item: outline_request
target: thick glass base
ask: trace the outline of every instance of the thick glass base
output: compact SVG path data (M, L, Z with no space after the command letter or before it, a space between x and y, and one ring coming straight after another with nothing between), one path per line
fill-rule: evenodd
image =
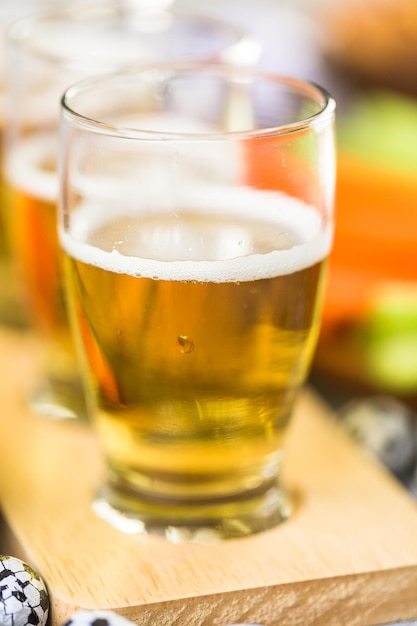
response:
M87 408L84 393L81 382L77 380L46 379L31 389L27 395L27 403L32 412L43 417L56 420L80 419L87 422Z
M123 532L131 534L150 534L163 537L172 543L191 542L211 543L222 540L249 536L275 527L288 519L292 511L292 502L290 496L275 482L267 485L265 489L238 495L234 497L180 502L158 499L142 499L140 494L118 489L110 484L102 487L93 503L93 509L98 516Z

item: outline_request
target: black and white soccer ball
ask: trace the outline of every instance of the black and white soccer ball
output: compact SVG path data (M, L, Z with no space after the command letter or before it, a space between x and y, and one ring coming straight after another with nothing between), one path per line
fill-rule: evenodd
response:
M81 610L72 614L71 617L61 626L133 626L134 623L118 614L114 612L106 610Z
M0 626L45 626L49 612L49 596L45 585L42 579L29 565L17 558L10 556L0 555Z

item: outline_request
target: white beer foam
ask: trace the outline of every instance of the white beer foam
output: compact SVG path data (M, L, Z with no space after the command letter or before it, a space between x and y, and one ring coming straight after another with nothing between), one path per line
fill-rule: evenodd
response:
M211 190L212 195L210 203L205 190L199 192L200 203L196 205L195 198L188 197L188 203L184 204L185 195L181 200L181 213L188 207L190 212L195 212L198 205L198 212L217 213L220 217L242 214L246 217L252 216L263 221L278 224L297 233L297 237L302 243L285 250L275 250L266 254L251 254L222 260L206 261L185 260L181 261L163 261L122 255L115 249L109 252L87 243L88 232L94 232L100 223L104 225L111 217L108 210L100 213L99 207L81 207L71 218L71 233L66 232L61 226L60 233L61 245L68 255L82 262L99 267L108 271L139 277L166 280L208 282L244 282L275 277L292 273L306 268L320 261L329 254L333 236L333 226L331 221L323 227L321 217L316 209L278 192L261 192L256 190L243 188L221 189ZM87 214L94 217L87 227ZM204 203L200 202L204 196ZM220 206L222 211L218 212Z
M54 167L57 151L57 137L54 132L20 142L6 152L6 160L5 169L8 182L21 191L44 201L56 202L58 195L58 178Z

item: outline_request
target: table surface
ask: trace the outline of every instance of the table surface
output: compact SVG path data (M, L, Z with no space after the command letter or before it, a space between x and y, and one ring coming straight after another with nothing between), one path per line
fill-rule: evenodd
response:
M288 484L299 496L297 508L291 520L276 529L251 538L210 545L198 544L174 545L160 539L121 533L94 516L89 503L102 471L102 459L90 427L73 421L53 422L33 416L24 405L22 391L37 375L39 365L37 341L24 335L0 332L0 371L3 383L0 389L0 498L7 527L3 529L1 549L26 560L46 579L53 606L51 626L58 626L78 608L109 608L146 625L222 626L239 622L253 622L270 625L363 626L417 618L417 505L397 482L347 438L325 403L308 389L300 398L291 428L285 465Z

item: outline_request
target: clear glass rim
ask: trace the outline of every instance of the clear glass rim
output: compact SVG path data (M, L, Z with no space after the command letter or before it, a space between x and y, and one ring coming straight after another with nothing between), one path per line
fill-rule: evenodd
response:
M282 135L303 131L333 120L337 103L326 89L311 81L251 68L201 63L159 63L143 65L120 73L115 73L84 79L68 87L61 97L61 115L75 124L96 133L133 139L152 141L170 140L181 141L223 140L232 138L243 139ZM211 73L218 76L235 78L237 83L250 79L260 80L283 85L294 90L294 92L309 98L318 105L318 110L313 114L282 125L263 127L248 130L238 131L181 132L148 130L112 124L92 118L73 107L72 102L79 94L103 85L108 81L132 77L144 77L147 72L152 76L157 71L164 73L194 73L198 72Z
M85 14L94 15L94 8L100 12L97 16L105 19L115 15L129 14L132 10L118 2L105 2L98 0L87 5L81 1L76 4L53 7L43 7L23 16L14 19L8 26L5 33L5 42L7 47L24 47L25 52L51 64L64 67L66 63L71 63L71 59L68 55L60 54L55 54L37 49L33 44L33 28L46 23L51 20L68 20L74 14L74 25L83 23L83 19L77 19L76 7L80 6ZM203 12L197 11L182 7L171 6L164 11L175 20L191 24L204 24L215 32L226 34L227 40L224 46L214 46L207 58L213 54L218 54L241 43L254 39L253 35L245 31L234 24ZM135 61L122 61L119 66L120 70L126 68ZM139 12L135 19L139 22L141 17ZM201 62L206 62L205 55L202 55ZM145 20L149 14L143 13L143 19ZM93 28L95 22L91 21Z

